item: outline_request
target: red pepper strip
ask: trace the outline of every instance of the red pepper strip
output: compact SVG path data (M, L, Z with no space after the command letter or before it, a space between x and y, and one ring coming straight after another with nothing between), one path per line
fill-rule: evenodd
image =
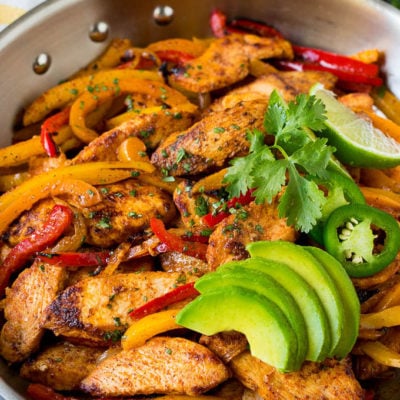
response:
M327 68L370 77L372 78L377 76L379 72L379 67L375 64L368 64L351 58L346 56L313 48L293 45L293 49L296 56L301 56L304 61L308 61L313 63L317 63Z
M194 286L194 282L190 282L174 289L161 296L151 300L139 307L129 313L129 316L134 319L140 319L148 315L159 311L170 305L186 299L193 298L200 294Z
M110 256L110 252L105 251L103 252L76 252L54 253L39 253L37 256L38 259L49 264L61 266L66 267L82 267L103 266L107 265L108 260Z
M45 223L29 237L20 242L14 247L11 250L5 259L2 266L0 268L0 294L3 295L12 274L20 269L30 257L39 251L43 250L50 245L54 243L65 230L72 222L73 218L73 213L71 209L63 205L55 205Z
M242 30L242 32L252 33L262 37L278 37L282 38L283 36L278 30L261 22L255 21L249 19L243 18L239 18L232 21L228 24L228 28L235 28L238 30Z
M189 61L194 59L195 57L191 54L176 50L159 50L154 53L159 57L160 61L166 62L170 62L172 63L181 65L186 63Z
M255 189L249 189L246 193L239 196L231 199L226 203L226 207L228 210L232 208L236 208L238 205L243 206L249 204L256 198L252 195ZM215 214L211 213L207 214L203 217L203 221L208 227L213 227L231 214L225 211L220 211Z
M50 157L55 157L59 155L59 150L52 136L58 132L62 126L66 125L69 121L70 107L68 107L57 113L47 118L41 126L41 134L40 132L41 143L46 153Z
M318 71L324 71L329 72L337 76L339 80L347 82L360 83L368 85L376 86L380 86L383 84L383 80L379 77L371 77L355 73L351 73L344 71L335 69L317 64L307 63L309 62L277 60L275 65L281 68L286 70L301 71L313 70Z
M150 225L153 232L163 244L165 244L169 251L175 251L186 254L190 256L198 258L204 260L206 259L206 252L208 246L202 243L185 241L179 236L171 233L167 231L164 224L162 220L153 217L150 221Z
M33 400L78 400L77 398L73 397L67 397L60 394L56 392L51 388L47 386L41 384L33 383L34 384L29 384L27 388L27 395Z
M218 38L224 37L227 33L226 29L227 25L227 18L225 14L220 10L216 8L212 10L210 17L209 22L213 35Z

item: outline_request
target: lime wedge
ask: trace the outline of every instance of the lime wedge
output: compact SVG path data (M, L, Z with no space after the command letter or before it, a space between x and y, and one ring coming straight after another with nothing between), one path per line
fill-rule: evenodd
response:
M327 118L325 122L325 128L315 134L323 136L328 139L328 143L336 148L335 156L342 162L350 166L361 167L387 168L400 165L400 143L387 136L381 131L373 126L370 122L360 117L349 108L339 102L331 91L324 89L322 85L318 84L311 89L310 94L321 100L325 104Z

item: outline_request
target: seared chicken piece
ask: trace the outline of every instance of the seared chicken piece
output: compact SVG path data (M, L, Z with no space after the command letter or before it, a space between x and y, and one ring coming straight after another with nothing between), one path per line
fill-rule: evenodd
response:
M157 216L161 217L167 222L173 219L176 213L174 204L170 196L162 190L151 185L144 184L134 178L121 182L97 187L103 199L100 203L83 209L82 213L87 230L86 243L101 247L108 247L128 240L148 227L150 218ZM9 243L14 245L25 238L31 235L49 214L54 204L54 200L46 200L38 203L30 210L24 213L18 221L11 226L7 236Z
M200 339L200 343L204 345L208 348L226 363L230 362L233 358L240 354L244 351L248 349L248 343L246 337L242 333L235 331L226 331L210 336L202 335Z
M78 389L80 382L96 367L98 358L103 354L104 349L75 345L67 342L63 342L47 348L34 358L27 361L23 364L20 370L21 377L35 383L40 383L56 390L74 390Z
M235 376L248 388L256 392L261 400L302 400L306 399L319 400L355 400L364 398L363 390L354 376L349 359L339 361L332 359L328 359L321 363L305 362L300 371L289 373L282 373L252 356L246 351L236 357L231 361L230 366Z
M136 136L143 140L148 148L155 148L159 143L163 139L173 132L180 131L188 128L195 120L197 115L195 106L188 105L185 109L181 109L177 110L171 109L162 110L162 112L136 115L133 119L129 120L114 128L104 133L90 143L74 158L73 163L76 164L93 161L113 161L118 160L117 151L121 143L130 136Z
M249 144L247 137L248 131L255 129L263 130L263 120L267 105L267 99L259 100L240 102L231 108L217 111L208 115L184 132L178 132L171 135L158 147L151 157L152 163L159 167L168 170L170 175L176 176L187 175L194 175L215 170L226 165L231 158L248 154Z
M355 356L355 372L358 379L363 380L378 378L388 372L392 368L375 361L366 355ZM387 332L378 340L383 344L395 352L400 352L400 327L394 327L387 329Z
M86 242L97 246L108 247L129 240L130 236L142 231L149 226L149 222L152 217L159 217L163 219L167 222L174 218L176 211L170 196L165 192L151 185L144 184L134 179L100 187L98 188L102 194L102 202L91 207L86 208L83 213L88 231Z
M96 396L133 396L139 394L185 394L194 396L205 392L213 388L230 377L230 373L228 369L216 355L200 344L182 338L156 337L140 347L121 352L104 360L89 376L82 381L81 387L84 391Z
M179 252L172 251L160 254L160 261L161 267L164 271L169 272L181 272L199 277L210 271L209 270L207 263L199 259Z
M160 296L172 290L178 285L191 281L194 277L186 276L180 272L172 273L147 271L143 272L99 276L82 280L64 290L46 309L43 327L51 330L57 335L88 340L104 346L114 340L119 340L131 320L128 314L132 310L152 299Z
M231 91L227 97L240 94L249 93L257 93L269 97L275 89L287 101L294 100L297 95L301 93L308 93L312 86L317 83L323 84L327 89L332 90L337 80L335 76L327 72L313 71L306 71L302 72L294 71L282 72L272 73L258 78L254 81Z
M179 69L169 78L174 87L176 85L192 92L203 93L226 87L243 79L249 74L250 68L250 60L255 59L282 58L293 58L293 53L291 45L287 40L279 38L264 38L253 35L231 35L221 38L215 39L202 55L197 58L186 63L183 67Z
M247 258L248 254L245 247L248 243L256 241L265 240L273 241L276 240L284 240L294 242L298 237L294 228L286 224L286 219L279 218L277 207L277 199L273 203L269 204L265 203L260 205L253 203L243 207L237 214L232 214L219 223L209 239L209 243L207 251L207 259L210 270L214 270L220 265L233 260L238 260Z
M204 193L192 193L192 187L194 183L193 181L183 180L176 188L173 194L173 200L180 214L180 218L184 226L188 229L201 229L208 228L201 219L206 214L213 211L212 205L219 202L220 198Z
M66 276L66 272L65 268L50 265L36 261L32 266L22 271L14 282L11 288L6 289L6 295L4 313L6 320L1 332L0 339L0 354L8 361L13 362L19 362L25 359L38 349L45 330L41 326L46 307L53 301L57 294L63 287Z

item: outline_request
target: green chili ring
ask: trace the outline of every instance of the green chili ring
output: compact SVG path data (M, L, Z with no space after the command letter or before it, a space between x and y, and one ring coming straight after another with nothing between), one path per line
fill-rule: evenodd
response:
M341 262L349 275L352 277L367 277L375 274L381 271L389 265L395 258L400 250L400 229L398 221L389 214L376 208L363 204L349 204L340 207L333 211L326 222L323 233L323 239L324 245L327 251Z

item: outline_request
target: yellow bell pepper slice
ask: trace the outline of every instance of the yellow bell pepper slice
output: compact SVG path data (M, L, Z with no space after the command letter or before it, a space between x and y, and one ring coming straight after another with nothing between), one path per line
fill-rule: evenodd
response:
M163 78L158 72L152 71L125 69L113 69L111 70L101 71L95 74L81 77L65 82L53 87L46 91L29 105L25 111L23 117L23 122L24 126L30 125L43 119L52 111L57 109L61 109L76 100L79 95L85 90L94 91L102 90L103 86L111 82L117 82L121 80L142 79L157 81L162 82Z
M129 327L124 334L121 343L123 350L127 350L144 345L147 340L158 334L175 329L183 328L175 322L175 318L180 309L172 309L170 310L162 311L152 314L150 314L136 321L131 325Z
M200 192L207 192L217 190L227 185L223 181L223 180L228 170L229 169L225 168L215 173L209 175L201 179L194 184L192 188L192 193L194 194Z
M370 357L374 360L381 364L392 367L400 368L400 353L396 352L380 342L376 341L367 341L357 346L362 352Z
M92 162L53 169L45 173L33 177L0 197L0 234L4 232L8 225L23 212L31 208L33 204L42 199L52 195L56 195L62 193L74 193L72 189L78 190L72 186L62 182L68 179L77 179L93 185L110 183L128 178L132 176L132 170L135 171L134 177L141 173L137 170L149 173L153 172L155 168L152 164L144 162L130 162L126 163L118 162ZM77 195L83 196L84 201L88 200L87 196L92 194L86 186L82 193L79 189ZM113 171L118 169L123 171Z
M373 97L375 105L391 120L396 123L400 125L400 101L389 89L380 87L381 88L374 88L371 92L371 96Z
M151 107L139 109L131 110L121 114L117 115L117 116L110 119L106 122L108 130L116 127L123 123L132 119L136 116L140 114L149 114L161 112L162 108L161 106L157 106L155 107Z
M162 83L143 79L126 79L116 80L112 79L100 90L95 92L89 91L83 92L74 102L71 107L70 116L70 125L75 135L84 143L89 143L98 137L98 134L93 130L87 127L85 119L88 114L93 111L103 103L111 98L114 98L120 95L131 93L138 93L146 95L159 101L160 105L165 104L172 108L182 104L188 103L187 98L177 91Z
M395 306L373 313L361 314L360 321L360 328L365 329L380 329L386 327L391 327L400 325L400 305Z

